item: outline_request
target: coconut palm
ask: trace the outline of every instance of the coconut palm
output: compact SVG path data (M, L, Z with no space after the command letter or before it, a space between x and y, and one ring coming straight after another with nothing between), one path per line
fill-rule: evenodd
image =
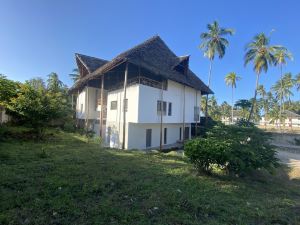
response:
M210 87L211 81L212 71L212 67L213 61L216 55L218 55L220 59L224 57L226 51L226 47L228 47L229 43L227 39L223 36L231 35L235 34L234 33L233 29L224 28L220 27L217 21L215 21L212 23L207 25L208 32L205 32L200 35L201 40L200 49L204 52L204 56L208 58L210 61L209 71L208 82L208 87ZM207 118L207 103L206 105L205 112ZM206 96L206 103L208 100L208 96Z
M287 100L290 102L290 96L293 96L293 94L291 90L293 87L295 83L295 81L292 77L292 74L290 73L286 73L282 78L273 85L271 89L275 92L276 98L280 100L280 102L283 102L282 107L283 112L285 110L285 106L284 101ZM280 110L279 113L281 116Z
M80 76L79 70L76 68L74 69L73 69L72 73L69 74L69 76L74 82L75 83L79 80Z
M61 91L64 86L62 81L60 81L57 73L56 73L53 72L48 75L47 86L48 90L52 91L53 92L57 92Z
M231 117L231 121L233 124L233 109L234 103L233 105L234 101L234 90L236 87L236 82L240 80L242 78L240 77L234 72L230 72L230 73L226 75L225 80L225 82L227 86L231 86L232 90L232 94L231 98L232 102Z
M253 114L253 111L255 106L257 94L257 90L259 85L259 79L262 71L267 72L269 67L270 66L274 65L275 61L274 54L275 50L280 48L280 46L271 46L270 43L270 38L265 35L264 33L259 33L261 34L255 35L253 39L246 47L246 53L244 57L245 65L245 66L249 64L251 61L253 64L253 68L256 74L256 83L254 96L253 101L248 119L247 118L248 123L250 121Z
M282 47L276 50L274 55L275 61L275 65L278 65L280 69L280 78L282 82L283 78L283 65L285 65L287 64L287 60L293 60L293 56L292 55L286 48ZM280 109L279 113L281 117L282 111L282 102L283 98L284 97L280 96ZM281 86L283 85L281 82Z
M266 121L268 117L268 96L267 96L268 94L265 89L263 85L259 85L257 89L257 93L261 96L262 100L262 104L265 116Z

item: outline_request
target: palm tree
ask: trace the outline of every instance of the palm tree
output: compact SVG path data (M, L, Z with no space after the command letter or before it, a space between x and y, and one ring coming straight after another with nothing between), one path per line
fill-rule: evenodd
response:
M260 95L262 99L262 103L265 116L265 120L267 120L268 114L268 99L266 98L268 93L266 91L263 85L259 85L257 89L257 93Z
M47 86L48 90L52 91L53 92L58 92L62 90L63 86L64 86L62 81L60 81L57 73L56 73L53 72L48 75Z
M227 86L231 86L232 90L232 102L231 117L231 121L233 124L233 111L234 103L233 105L234 101L234 88L236 88L236 82L240 80L242 78L238 76L237 75L235 72L230 72L230 73L226 75L225 80L225 82Z
M74 82L75 83L79 80L80 76L79 70L76 68L71 71L73 72L69 74L69 76Z
M205 32L200 35L201 40L200 49L204 52L204 56L208 58L210 61L209 71L208 82L208 87L210 87L211 81L212 71L212 67L213 61L216 55L218 55L220 59L224 57L226 49L227 46L228 48L229 43L227 39L223 36L231 35L235 34L234 33L233 29L224 28L220 27L217 21L215 21L211 24L207 25L208 32ZM207 104L206 104L205 113L207 119ZM206 102L208 101L208 94L206 97Z
M285 73L283 77L272 86L272 90L275 92L276 98L280 100L280 102L283 102L282 106L283 112L285 109L285 105L284 103L285 99L289 101L290 103L290 96L293 96L293 94L291 90L295 83L295 81L292 77L292 74L290 73ZM280 110L279 113L281 116Z
M275 65L278 65L280 69L280 78L282 82L283 72L283 65L286 65L287 63L287 59L292 60L293 60L293 56L292 55L286 48L282 47L278 49L277 49L274 55L275 61ZM279 116L281 116L282 112L282 96L280 96L280 107ZM281 81L281 86L283 85Z
M245 65L245 66L251 62L253 62L253 68L256 74L256 83L254 96L253 101L248 119L247 118L248 123L251 119L255 105L256 101L257 91L259 84L259 78L262 71L267 72L269 67L275 63L275 59L273 53L274 53L276 49L281 48L278 46L270 46L270 38L265 35L264 33L259 33L261 34L255 35L253 39L246 47L246 53L244 57Z

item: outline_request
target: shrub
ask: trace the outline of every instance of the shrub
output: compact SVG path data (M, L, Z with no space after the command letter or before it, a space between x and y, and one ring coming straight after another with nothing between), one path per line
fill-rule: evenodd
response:
M187 142L184 147L185 153L186 155L199 171L209 172L214 164L228 173L240 175L262 168L270 171L279 164L275 155L275 151L268 141L269 137L261 130L255 127L244 127L219 125L217 126L207 133L207 137L204 139L195 139Z
M246 119L242 118L240 119L236 122L236 124L237 126L242 127L255 127L255 124L252 122L248 122Z

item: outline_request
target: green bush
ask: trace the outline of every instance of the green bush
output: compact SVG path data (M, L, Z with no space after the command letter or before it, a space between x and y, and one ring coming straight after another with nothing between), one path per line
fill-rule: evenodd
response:
M268 141L269 137L261 130L255 127L243 127L219 125L209 131L206 138L190 140L184 145L185 154L199 171L209 172L214 165L226 171L227 173L241 175L249 172L253 170L262 169L262 168L270 171L279 164L275 155L275 151Z
M242 127L255 127L255 124L252 122L248 122L246 119L242 118L240 119L236 122L236 124L237 126Z

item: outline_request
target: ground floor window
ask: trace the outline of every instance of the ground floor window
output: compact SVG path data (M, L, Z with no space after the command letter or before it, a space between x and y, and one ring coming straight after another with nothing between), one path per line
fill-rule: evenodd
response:
M167 144L167 128L164 128L164 144Z
M151 147L152 133L152 129L146 129L146 148Z
M189 127L185 127L184 139L187 140L185 139L189 139Z
M179 131L179 140L183 139L182 138L182 128L180 126Z

